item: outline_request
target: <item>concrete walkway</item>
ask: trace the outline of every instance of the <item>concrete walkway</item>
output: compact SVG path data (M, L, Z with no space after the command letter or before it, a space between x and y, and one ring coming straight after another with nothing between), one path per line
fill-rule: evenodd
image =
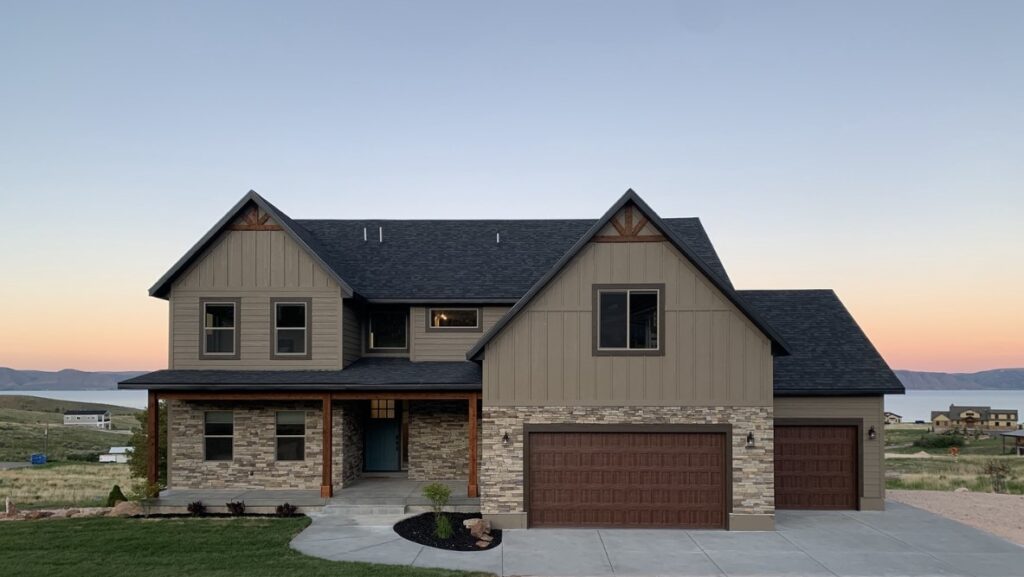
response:
M781 511L776 516L777 532L686 531L682 530L566 530L544 529L504 531L502 546L483 552L448 552L411 543L396 535L390 526L360 526L334 516L317 514L312 525L293 540L291 546L302 553L327 559L483 571L498 575L599 576L746 576L907 577L930 576L1009 577L1024 575L1024 547L913 507L890 502L886 512L811 512Z

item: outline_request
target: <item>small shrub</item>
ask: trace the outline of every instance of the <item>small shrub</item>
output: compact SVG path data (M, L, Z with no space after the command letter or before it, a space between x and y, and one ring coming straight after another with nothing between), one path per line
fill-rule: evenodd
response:
M937 449L941 449L955 447L962 447L965 442L964 436L954 433L949 433L937 434L932 433L923 435L912 443L915 447Z
M435 517L435 536L441 539L447 539L451 538L453 534L453 530L451 522L448 516L441 514Z
M983 472L989 477L993 492L998 493L1007 493L1007 480L1011 473L1010 466L1005 462L995 459L991 459L986 462L983 468Z
M443 514L443 510L448 504L452 490L447 485L440 483L432 483L422 488L423 495L431 502L431 506L435 517L435 536L441 539L447 539L451 537L453 532L450 520Z
M159 484L153 483L148 483L145 479L135 481L129 492L129 499L135 501L150 499L158 497L162 488Z
M231 514L237 516L245 515L244 514L246 507L244 501L240 501L236 502L235 501L226 503L226 507Z
M297 510L297 506L292 505L288 503L285 503L276 507L276 515L280 517L292 517L296 515Z
M126 501L128 500L122 491L119 485L115 484L110 491L107 497L105 507L113 507L119 502Z
M206 514L206 506L200 501L195 501L188 504L187 509L189 513L195 516L200 516Z

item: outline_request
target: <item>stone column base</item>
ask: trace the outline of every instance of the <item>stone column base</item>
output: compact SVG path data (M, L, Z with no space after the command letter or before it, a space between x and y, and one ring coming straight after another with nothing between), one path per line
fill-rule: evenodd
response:
M729 519L729 531L772 531L775 529L774 524L774 514L730 514Z
M865 511L885 511L885 501L881 498L868 498L862 497L860 500L860 510Z
M502 529L527 529L527 513L500 513L498 514L482 514L483 518L490 521L493 528Z

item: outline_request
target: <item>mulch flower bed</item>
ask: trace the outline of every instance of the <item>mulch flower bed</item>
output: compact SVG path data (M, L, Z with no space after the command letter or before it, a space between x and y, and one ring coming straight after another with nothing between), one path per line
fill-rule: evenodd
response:
M480 513L443 513L450 519L453 530L452 538L445 540L438 539L434 534L435 522L434 513L424 513L398 522L394 527L395 532L404 538L416 543L440 549L456 551L484 551L495 547L501 543L502 533L501 529L492 529L491 534L493 538L488 547L482 548L475 546L478 539L472 536L469 529L463 525L463 521L468 519L481 518Z

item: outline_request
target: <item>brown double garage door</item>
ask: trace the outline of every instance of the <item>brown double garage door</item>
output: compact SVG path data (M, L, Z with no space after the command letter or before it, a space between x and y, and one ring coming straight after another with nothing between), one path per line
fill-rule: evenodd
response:
M528 432L527 504L530 525L536 527L656 527L725 528L727 518L728 456L725 432L594 432Z
M728 514L730 453L725 432L527 432L527 507L531 527L648 527L725 528ZM776 509L857 509L859 491L857 428L853 426L803 425L775 427L775 483Z

